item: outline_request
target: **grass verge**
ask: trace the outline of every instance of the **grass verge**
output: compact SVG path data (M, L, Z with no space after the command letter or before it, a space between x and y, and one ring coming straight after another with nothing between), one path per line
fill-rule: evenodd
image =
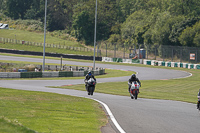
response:
M16 90L8 89L4 88L0 88L1 93L0 94L0 108L1 112L0 117L0 132L30 133L33 132L53 132L60 133L64 132L71 133L78 133L82 132L93 133L100 133L101 126L106 125L107 119L103 110L99 103L89 99L69 96L57 94L41 92L37 92Z

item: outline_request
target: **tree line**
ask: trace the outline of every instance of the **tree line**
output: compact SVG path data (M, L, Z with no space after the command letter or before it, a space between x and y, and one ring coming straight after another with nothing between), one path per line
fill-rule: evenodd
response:
M122 46L126 45L130 46L134 44L168 45L197 47L200 46L200 0L98 0L97 17L97 41L108 41L112 43L117 43ZM94 27L96 0L48 0L47 15L47 28L49 31L62 30L67 30L69 34L75 36L80 41L84 41L88 46L94 43ZM36 20L44 22L44 10L45 0L0 0L0 11L9 17L15 20L19 19L26 20Z

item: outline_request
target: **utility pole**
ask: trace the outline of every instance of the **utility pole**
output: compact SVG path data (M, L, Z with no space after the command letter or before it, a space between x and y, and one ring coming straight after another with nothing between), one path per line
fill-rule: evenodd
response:
M95 58L96 44L96 32L97 18L97 0L96 0L96 4L95 15L95 26L94 39L94 51L93 64L93 70L95 70Z
M43 53L43 64L42 71L44 71L45 63L45 49L46 35L46 21L47 7L47 0L45 0L45 16L44 29L44 40Z

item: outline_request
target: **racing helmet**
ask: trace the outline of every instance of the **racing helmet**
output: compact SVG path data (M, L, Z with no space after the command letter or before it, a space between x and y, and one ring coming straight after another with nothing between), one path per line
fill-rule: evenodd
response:
M88 75L91 76L92 74L91 70L90 72L89 70Z
M134 75L133 73L131 76L132 79L135 79L136 77L135 73Z

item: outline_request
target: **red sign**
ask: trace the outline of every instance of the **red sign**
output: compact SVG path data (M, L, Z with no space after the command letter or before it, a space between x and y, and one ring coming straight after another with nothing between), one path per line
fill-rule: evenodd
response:
M194 53L190 53L190 60L195 60L195 54Z

